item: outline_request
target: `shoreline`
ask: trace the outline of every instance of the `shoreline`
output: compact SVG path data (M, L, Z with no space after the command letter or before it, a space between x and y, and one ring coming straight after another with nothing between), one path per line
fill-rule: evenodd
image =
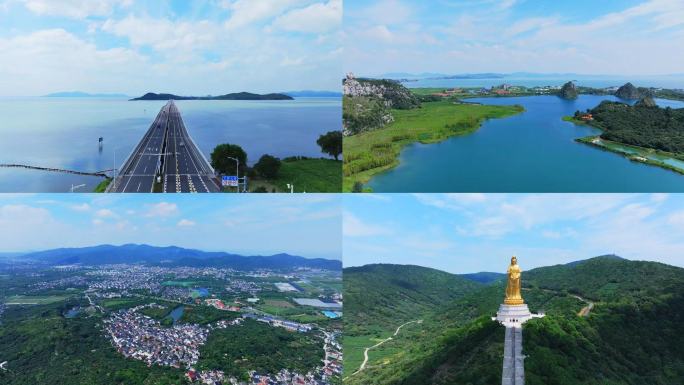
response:
M655 149L636 146L625 143L607 140L600 137L600 135L592 135L586 137L576 138L575 142L587 145L605 151L617 154L633 162L640 163L665 169L679 174L684 175L684 168L679 168L658 160L651 159L646 156L653 154L664 156L676 160L682 160L674 154ZM563 116L561 120L578 125L590 126L601 131L601 129L587 122L576 119L571 116ZM636 154L625 151L609 146L611 144L626 147L634 150Z
M344 143L345 147L369 147L355 151L348 149L345 153L345 158L343 166L343 192L352 192L355 184L360 183L364 185L362 192L371 192L371 188L364 186L375 176L396 167L400 164L399 158L404 148L413 143L429 144L440 143L450 138L469 135L479 130L482 125L486 120L513 116L524 112L525 108L519 105L502 106L471 104L455 104L445 101L423 103L423 107L412 110L391 110L395 114L405 115L405 120L410 122L428 114L426 111L421 114L420 110L428 109L451 108L457 109L472 108L486 110L479 113L475 118L472 113L466 114L460 119L449 121L438 121L444 126L430 128L400 127L404 120L398 119L394 122L382 128L346 137ZM369 164L378 166L355 171L354 167L361 168ZM366 162L360 165L357 161Z

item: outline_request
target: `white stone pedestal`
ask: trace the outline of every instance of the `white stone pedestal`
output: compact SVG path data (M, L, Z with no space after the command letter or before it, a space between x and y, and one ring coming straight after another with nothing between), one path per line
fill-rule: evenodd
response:
M503 325L507 327L521 327L523 323L534 317L526 304L517 305L513 305L501 304L496 316L494 319L499 322Z

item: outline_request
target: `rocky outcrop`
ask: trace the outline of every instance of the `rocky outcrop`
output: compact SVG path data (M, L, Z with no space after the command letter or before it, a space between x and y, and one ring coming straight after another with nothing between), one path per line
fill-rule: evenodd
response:
M657 104L653 98L649 96L646 96L638 101L635 105L635 107L657 107Z
M632 83L628 82L622 86L616 91L615 96L624 99L639 99L641 96L638 90Z
M420 100L406 88L399 83L391 80L357 79L350 72L343 81L343 134L346 136L383 127L387 124L391 123L394 119L391 113L391 109L408 109L420 107Z
M564 84L561 89L559 95L562 98L572 100L572 99L576 99L578 96L578 91L576 85L572 82L571 81Z
M364 79L356 78L350 72L343 81L343 91L344 95L354 97L359 96L374 97L378 97L388 102L388 107L398 109L410 109L420 107L420 100L408 89L396 81L383 79Z

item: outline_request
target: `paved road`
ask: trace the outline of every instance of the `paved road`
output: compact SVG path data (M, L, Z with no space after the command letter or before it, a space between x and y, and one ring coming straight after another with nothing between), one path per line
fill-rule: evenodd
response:
M213 178L215 173L190 137L183 122L180 112L173 101L169 101L161 110L148 130L122 167L119 175L109 188L109 192L154 192L156 176L161 176L161 182L157 189L166 192L219 192L220 190Z

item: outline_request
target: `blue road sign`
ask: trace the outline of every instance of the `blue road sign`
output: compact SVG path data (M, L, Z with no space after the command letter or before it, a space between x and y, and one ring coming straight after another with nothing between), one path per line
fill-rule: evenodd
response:
M237 187L239 184L239 180L238 176L222 176L222 186Z

